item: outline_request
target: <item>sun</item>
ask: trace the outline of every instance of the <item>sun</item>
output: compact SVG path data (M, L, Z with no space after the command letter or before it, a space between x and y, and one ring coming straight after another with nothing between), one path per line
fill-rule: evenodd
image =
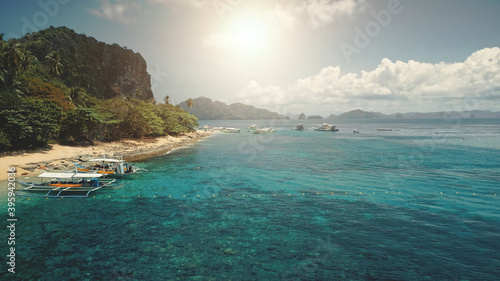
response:
M231 25L230 35L231 33L231 44L233 49L237 52L249 54L257 54L262 52L268 47L269 43L269 27L262 23L254 20L241 20Z

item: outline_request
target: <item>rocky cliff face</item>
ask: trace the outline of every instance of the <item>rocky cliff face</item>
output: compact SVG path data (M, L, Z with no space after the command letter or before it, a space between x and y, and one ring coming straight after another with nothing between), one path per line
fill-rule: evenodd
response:
M154 98L151 88L150 76L147 71L147 63L141 55L117 44L108 44L98 41L92 37L77 33L66 27L51 27L41 31L23 36L20 41L27 45L32 54L41 62L46 61L46 56L53 51L59 52L62 58L63 72L60 77L66 85L71 87L76 86L82 87L90 94L100 98L109 98L118 97L135 98L143 100L150 100Z
M106 97L129 97L144 100L154 99L153 93L151 89L151 81L150 76L147 71L147 65L145 60L139 53L135 53L130 50L125 50L119 47L106 45L103 51L102 58L102 68L106 83L93 83L96 92L100 91L104 93ZM96 76L93 81L98 81Z

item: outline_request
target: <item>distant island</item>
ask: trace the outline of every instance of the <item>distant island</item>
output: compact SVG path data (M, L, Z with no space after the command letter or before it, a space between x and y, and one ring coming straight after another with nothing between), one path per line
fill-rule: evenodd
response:
M222 102L216 101L212 101L210 98L202 97L191 100L189 104L185 101L179 104L182 109L187 111L195 116L200 120L250 120L273 119L287 119L290 117L264 109L260 109L250 105L246 105L242 103L235 103L228 105Z
M500 118L500 112L485 111L475 110L471 111L453 112L448 112L444 111L440 112L418 113L419 112L403 113L396 113L387 115L379 112L369 112L358 109L354 110L337 115L331 114L325 119L334 120L364 119L436 119L445 118L450 115L458 115L462 118ZM313 115L306 117L303 112L298 119L321 119L321 116Z

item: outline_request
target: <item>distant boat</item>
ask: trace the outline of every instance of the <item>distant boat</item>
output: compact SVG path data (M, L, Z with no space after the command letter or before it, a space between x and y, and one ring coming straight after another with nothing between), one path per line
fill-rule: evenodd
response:
M262 129L257 129L252 133L257 134L268 134L273 133L276 131L272 128L260 128Z
M229 133L240 133L241 131L240 129L236 128L226 128L222 130L222 132Z
M357 129L353 129L353 133L359 133L359 130Z
M388 128L379 128L376 130L381 131L392 131L392 129Z
M302 123L300 124L299 124L293 128L293 130L297 130L302 131L304 130L304 127Z
M253 132L254 131L257 129L257 125L255 124L254 124L250 126L249 131Z
M314 130L319 131L326 131L335 132L340 130L336 128L336 126L330 124L324 123L318 128L314 128Z

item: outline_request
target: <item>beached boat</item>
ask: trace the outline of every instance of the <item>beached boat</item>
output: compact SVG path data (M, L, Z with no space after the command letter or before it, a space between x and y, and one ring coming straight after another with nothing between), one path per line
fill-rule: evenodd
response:
M314 128L314 130L319 131L326 131L335 132L340 130L336 128L336 126L330 124L324 123L318 128Z
M73 163L75 167L77 172L86 173L95 173L112 176L124 176L137 174L143 171L147 171L147 170L135 167L135 164L129 163L124 160L120 158L97 158L95 159L90 159L84 162L84 164L77 163Z
M292 130L296 130L303 131L304 129L304 127L302 123L300 124L299 124L292 129Z
M41 183L31 182L18 182L26 186L15 196L26 197L49 197L53 198L68 197L88 197L91 192L98 190L104 187L116 187L119 183L114 179L100 179L104 174L90 173L51 173L47 172L41 174L37 177L41 179Z
M261 128L260 129L256 129L256 130L252 132L255 134L268 134L273 133L276 131L272 128Z

